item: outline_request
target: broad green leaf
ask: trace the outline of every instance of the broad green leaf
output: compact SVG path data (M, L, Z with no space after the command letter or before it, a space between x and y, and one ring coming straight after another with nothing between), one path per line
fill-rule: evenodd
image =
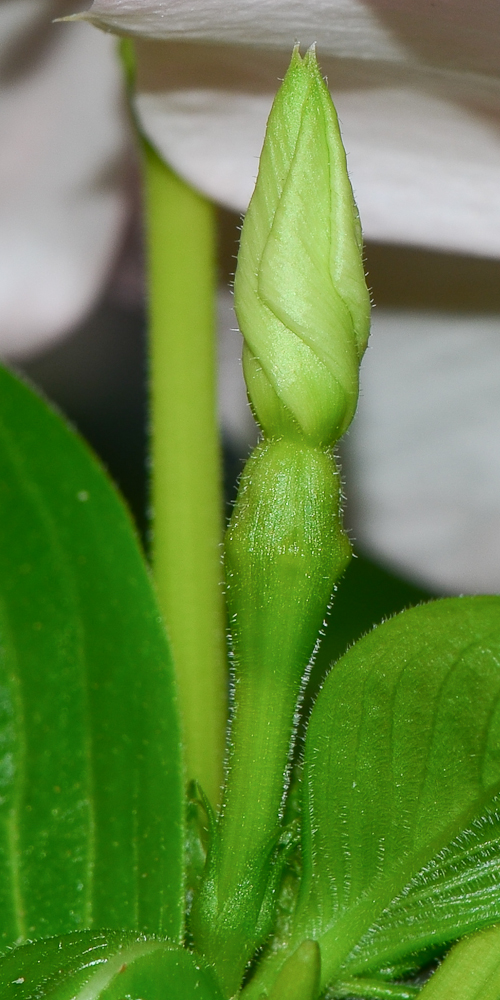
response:
M149 578L128 514L110 482L85 445L43 401L8 372L0 370L0 942L44 936L90 926L128 929L180 937L182 922L182 790L178 724L170 654Z
M0 960L0 1000L33 1000L44 997L48 1000L121 1000L125 997L140 997L144 1000L191 1000L194 996L199 1000L221 1000L211 973L202 967L191 953L182 948L154 938L121 932L97 932L91 930L53 937L15 948Z
M322 961L322 986L339 982L387 967L415 964L414 953L436 953L455 938L500 920L500 597L479 597L443 600L414 608L381 625L351 648L330 672L313 710L307 732L303 778L302 884L286 955L309 937L320 942ZM284 958L274 956L264 963L249 997L271 982Z
M500 920L500 904L498 888L500 877L500 796L496 795L488 805L480 809L478 813L460 834L428 861L384 912L383 917L369 932L361 943L359 954L351 958L349 966L360 972L368 965L372 967L402 962L410 956L410 964L415 965L412 953L423 953L424 959L442 951L443 944Z
M321 942L324 974L329 977L344 965L353 974L399 958L439 939L445 942L483 922L478 903L487 909L486 921L500 920L500 894L491 892L500 875L500 852L495 842L500 835L500 820L493 800L500 788L500 597L452 599L419 606L387 622L356 644L331 671L313 711L307 735L304 776L303 852L304 876L298 924L307 926ZM436 901L449 894L444 910L455 915L443 925L436 917ZM405 914L406 897L424 884L431 891L409 902L408 920ZM473 890L465 894L464 865L472 871ZM475 890L481 882L489 903L477 899Z

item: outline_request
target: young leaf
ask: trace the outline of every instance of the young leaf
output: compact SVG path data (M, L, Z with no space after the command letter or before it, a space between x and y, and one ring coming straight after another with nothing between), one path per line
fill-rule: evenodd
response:
M39 937L94 925L164 934L178 940L182 926L182 789L178 723L169 650L150 582L129 517L108 479L83 443L43 401L5 370L0 371L0 939L5 945L22 937Z
M31 1000L36 997L58 1000L120 1000L124 997L139 996L145 1000L191 1000L194 994L198 1000L221 1000L209 971L200 968L190 953L184 949L153 938L121 932L98 932L88 930L28 943L9 952L0 962L0 1000Z
M285 963L271 992L269 1000L315 1000L319 992L320 972L320 951L317 942L311 941L304 941L293 955Z
M303 781L303 876L288 954L304 939L316 939L321 947L322 986L337 982L407 961L415 953L439 949L459 936L500 920L500 815L498 795L500 791L500 597L479 597L443 600L407 611L377 628L348 651L331 672L314 707L307 732ZM249 996L259 995L284 958L273 956L249 989Z
M421 992L422 1000L500 1000L500 927L494 927L461 941L454 947L445 960Z

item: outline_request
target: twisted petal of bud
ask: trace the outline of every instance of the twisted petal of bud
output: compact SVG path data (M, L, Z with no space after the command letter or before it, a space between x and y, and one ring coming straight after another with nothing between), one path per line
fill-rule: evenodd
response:
M370 303L363 271L360 224L347 172L337 117L312 49L302 60L296 48L290 67L271 111L255 192L244 223L235 287L235 307L245 340L244 367L249 395L257 417L267 436L303 437L312 445L332 445L345 431L353 417L357 401L359 364L368 339Z

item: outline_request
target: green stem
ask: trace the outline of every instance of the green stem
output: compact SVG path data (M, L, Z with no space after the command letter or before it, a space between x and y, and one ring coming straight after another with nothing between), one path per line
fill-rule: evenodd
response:
M220 543L222 528L221 478L216 411L215 318L215 207L188 186L168 168L148 143L143 142L149 283L153 538L153 571L172 646L176 666L185 750L186 779L196 778L213 804L218 802L222 782L227 696L226 654Z
M233 998L255 950L266 940L273 923L279 863L284 857L279 838L283 832L281 818L298 701L302 683L332 592L348 561L351 549L340 524L340 484L334 460L329 450L316 448L303 441L264 438L245 467L225 542L226 590L233 651L233 699L227 773L223 805L210 849L200 893L193 906L191 927L196 946L216 971L224 995ZM272 959L283 966L283 953L271 951Z
M326 1000L340 1000L344 998L366 1000L411 1000L419 995L421 988L410 985L391 983L373 979L360 979L347 980L334 984L326 994Z

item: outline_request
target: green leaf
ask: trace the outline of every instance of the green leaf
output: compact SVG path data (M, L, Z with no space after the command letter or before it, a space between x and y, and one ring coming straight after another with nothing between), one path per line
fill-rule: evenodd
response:
M436 953L459 936L500 920L500 701L500 597L479 597L443 600L412 609L383 624L352 647L330 673L314 707L307 732L303 778L302 882L288 947L265 962L248 995L253 996L273 981L273 973L301 940L312 938L321 944L322 986L338 983L389 966L415 965L414 953Z
M500 598L449 599L410 610L379 627L353 647L331 672L312 712L305 752L303 838L304 877L297 925L309 927L321 941L324 973L329 979L342 965L355 975L394 961L437 940L446 941L487 921L500 920L500 896L490 892L500 873L500 818L493 800L500 787ZM446 896L444 924L436 918L436 904ZM472 891L465 892L464 866L473 872ZM483 882L487 901L477 898L478 880Z
M425 865L386 910L381 921L372 929L361 943L360 962L354 956L350 963L358 972L368 965L373 967L405 960L415 952L431 957L433 952L439 954L444 944L500 920L500 901L498 897L498 883L500 879L500 798L497 794L488 806L481 808L478 813L460 834Z
M348 566L335 594L335 598L325 623L325 632L315 658L305 693L301 727L304 727L319 689L332 664L338 660L353 643L379 623L411 606L430 600L435 596L396 576L357 552Z
M182 789L178 723L170 654L149 578L128 514L110 482L84 444L44 402L8 372L0 370L0 938L6 944L24 937L39 937L94 925L164 934L178 940L182 926Z
M140 997L145 1000L191 1000L194 995L199 1000L221 1000L210 971L201 968L198 961L186 950L154 938L124 933L85 931L54 937L15 948L0 960L0 1000L34 1000L41 997L56 1000L121 1000L125 997Z

